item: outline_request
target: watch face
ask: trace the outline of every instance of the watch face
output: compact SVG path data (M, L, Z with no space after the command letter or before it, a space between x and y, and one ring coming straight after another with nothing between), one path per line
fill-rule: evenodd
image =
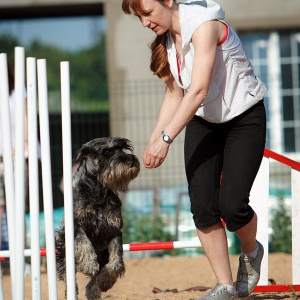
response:
M168 135L164 135L163 139L165 139L163 140L167 142L171 139L170 138Z
M162 136L164 142L165 140L165 142L170 144L172 142L170 136L169 136L163 131L161 132Z

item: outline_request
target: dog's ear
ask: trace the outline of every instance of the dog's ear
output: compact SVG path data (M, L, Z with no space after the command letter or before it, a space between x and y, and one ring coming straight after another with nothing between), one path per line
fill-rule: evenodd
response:
M83 144L82 148L78 149L75 153L73 160L73 165L77 163L83 164L82 163L86 158L88 154L90 151L89 152L89 147L88 147L84 145Z
M78 164L84 167L85 172L90 175L95 176L97 176L98 172L98 167L97 153L93 147L91 147L88 142L87 144L85 144L78 150L75 153L73 161L73 165Z

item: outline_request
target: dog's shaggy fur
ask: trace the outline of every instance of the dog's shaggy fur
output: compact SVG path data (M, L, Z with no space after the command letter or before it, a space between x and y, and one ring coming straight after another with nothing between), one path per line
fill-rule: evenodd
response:
M118 277L124 276L125 270L123 255L122 228L123 224L121 212L121 202L117 194L120 191L126 191L130 182L139 175L140 165L137 158L133 153L133 147L130 141L124 138L110 137L95 139L85 144L76 153L73 163L79 166L73 177L74 218L75 262L76 272L81 272L91 278L86 288L86 296L88 300L101 299L101 292L106 291L114 285ZM56 233L55 239L57 254L57 270L59 279L66 281L65 238L65 231L64 220L62 220L61 227ZM77 293L78 289L76 284Z

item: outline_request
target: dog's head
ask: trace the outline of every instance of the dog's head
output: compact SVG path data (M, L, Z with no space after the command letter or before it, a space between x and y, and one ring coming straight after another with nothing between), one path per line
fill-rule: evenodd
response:
M133 147L130 141L126 138L114 137L104 137L95 139L83 145L76 153L73 162L74 164L79 163L78 171L74 174L75 180L81 180L75 176L82 176L83 173L88 178L95 180L114 192L121 191L126 191L131 180L132 180L138 176L140 169L140 164L138 158L133 153Z

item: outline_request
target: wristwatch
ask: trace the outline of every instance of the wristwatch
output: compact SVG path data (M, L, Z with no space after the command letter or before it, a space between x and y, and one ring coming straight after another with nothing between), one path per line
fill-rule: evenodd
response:
M163 140L163 141L169 144L173 143L172 142L172 141L169 135L167 134L163 131L161 132Z

